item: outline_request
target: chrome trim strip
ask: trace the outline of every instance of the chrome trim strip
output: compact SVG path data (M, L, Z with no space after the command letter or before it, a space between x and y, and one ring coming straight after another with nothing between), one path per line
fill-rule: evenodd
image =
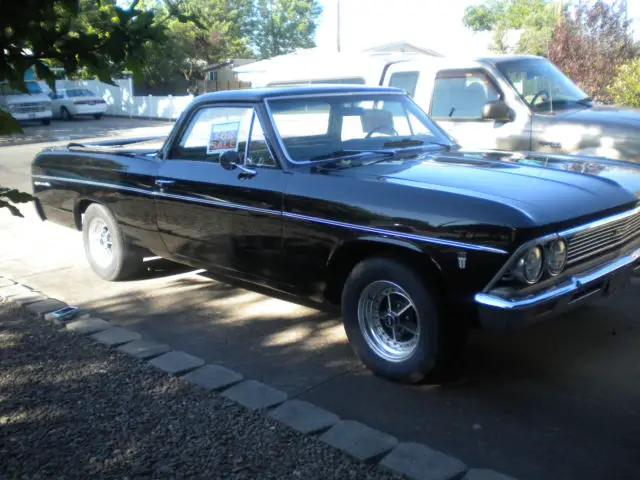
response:
M576 227L559 232L559 236L569 237L578 233L582 233L585 231L598 228L606 225L610 223L625 219L636 214L640 213L640 206L638 206L633 209L628 211L598 220Z
M104 187L133 192L148 195L153 195L154 193L152 189L147 190L139 188L109 183L98 182L89 180L61 177L41 175L32 175L32 178L37 178L45 180L59 181L78 184L82 184L100 187Z
M507 254L507 251L493 247L471 244L460 242L400 232L374 227L353 224L337 221L324 219L298 214L287 212L283 212L285 217L301 220L358 230L370 233L374 233L412 240L439 245L465 249L468 250L481 251L490 253Z
M531 308L563 296L571 294L593 282L608 276L636 262L640 257L640 248L636 248L632 252L609 263L585 273L571 277L568 285L560 287L553 287L536 295L517 300L511 300L501 297L484 293L479 293L475 295L474 299L476 303L497 309L510 311Z
M166 198L198 203L226 208L243 210L275 216L283 216L280 211L238 204L233 202L228 202L220 200L214 200L168 193L164 192L154 192L154 195L158 197Z
M432 237L406 233L374 227L359 225L288 212L284 212L239 204L220 200L215 200L162 192L154 190L144 190L136 188L86 180L73 179L51 176L33 175L33 178L37 178L96 186L131 191L156 197L173 199L247 211L269 215L277 216L356 230L388 236L407 239L431 244L482 252L502 254L508 254L505 250L493 247L466 243Z

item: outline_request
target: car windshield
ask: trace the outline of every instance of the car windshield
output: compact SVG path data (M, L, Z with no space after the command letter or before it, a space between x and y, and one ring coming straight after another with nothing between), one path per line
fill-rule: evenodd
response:
M366 94L342 93L282 99L271 99L267 101L278 134L288 157L295 162L303 162L357 155L390 153L395 150L433 145L454 146L455 142L438 126L405 94Z
M590 106L591 99L553 64L545 59L525 59L512 61L500 62L496 65L498 69L509 81L528 105L536 112L542 113L571 108Z
M25 92L15 89L11 88L8 84L2 84L0 87L0 92L4 95L24 95ZM43 92L40 86L37 82L25 82L26 87L29 93L34 94L44 93Z
M75 97L92 96L96 96L90 90L84 89L67 89L66 93L68 97Z

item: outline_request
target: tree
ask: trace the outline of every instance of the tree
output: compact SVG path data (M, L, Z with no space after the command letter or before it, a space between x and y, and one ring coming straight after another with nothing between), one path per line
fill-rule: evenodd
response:
M167 44L157 46L149 42L150 55L143 70L145 83L152 86L165 84L166 85L180 83L187 86L203 76L202 70L204 66L222 61L229 58L252 57L253 53L248 49L249 23L251 19L253 6L251 0L192 0L179 5L184 14L200 19L203 29L193 29L190 25L174 20L167 21L168 39ZM167 51L173 52L167 56Z
M572 13L567 12L554 31L548 57L556 65L594 99L606 103L612 102L611 91L607 87L614 81L620 66L637 58L640 52L639 46L633 39L630 29L630 22L625 18L622 2L617 1L610 3L599 0L588 2L581 2Z
M618 70L618 72L611 84L607 89L613 101L618 104L636 108L640 108L640 57L622 65Z
M250 44L262 59L292 52L298 48L309 48L315 45L313 38L316 30L316 20L322 11L317 0L257 0L251 24Z
M491 31L493 36L491 49L499 53L525 53L545 56L560 12L559 4L551 0L489 0L483 4L466 7L463 19L464 25L474 31ZM509 36L511 32L519 33L519 38L515 45L510 45Z
M132 0L127 8L120 6L116 0L26 0L19 2L11 0L0 0L0 81L8 81L10 86L20 91L27 92L24 76L26 71L33 68L39 78L44 80L55 91L55 77L51 69L51 65L59 65L69 74L74 74L81 69L107 83L113 83L111 77L126 68L137 77L141 75L145 57L145 46L150 42L163 43L166 39L165 21L174 18L182 22L195 21L182 13L170 0L164 0L165 19L157 19L156 10L137 8L140 0ZM0 186L0 208L8 208L12 214L19 214L18 209L6 201L21 203L32 199L30 195ZM0 111L0 134L13 133L22 131L17 122L6 112Z

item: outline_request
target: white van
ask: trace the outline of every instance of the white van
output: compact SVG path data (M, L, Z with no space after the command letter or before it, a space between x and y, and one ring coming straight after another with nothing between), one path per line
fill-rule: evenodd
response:
M43 91L40 85L37 81L29 80L25 82L29 93L25 93L11 88L8 82L4 82L0 83L0 109L6 111L15 119L20 122L29 121L39 121L45 125L49 125L52 118L51 99Z
M640 163L640 111L597 104L546 58L528 55L498 55L468 59L449 57L392 60L384 58L346 56L340 61L340 54L334 54L333 59L308 56L291 59L289 65L282 63L263 77L268 79L267 85L322 83L359 83L402 88L445 130L464 148L516 151L537 151L558 154L574 154L604 158L620 159Z

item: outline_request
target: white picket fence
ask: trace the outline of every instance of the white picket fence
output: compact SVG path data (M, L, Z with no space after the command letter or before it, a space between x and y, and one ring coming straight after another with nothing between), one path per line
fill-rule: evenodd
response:
M193 99L193 95L177 96L132 96L133 84L131 79L115 80L116 86L106 84L97 80L82 80L78 81L62 80L56 80L56 88L69 88L80 87L89 89L106 101L107 105L106 115L131 117L175 120ZM49 90L45 82L39 81L45 91Z

